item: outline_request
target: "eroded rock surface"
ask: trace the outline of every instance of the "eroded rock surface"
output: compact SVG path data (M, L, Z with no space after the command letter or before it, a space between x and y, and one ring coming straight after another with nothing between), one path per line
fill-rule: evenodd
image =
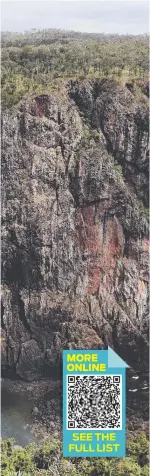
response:
M5 371L11 370L24 379L31 380L43 375L58 376L60 371L61 352L63 348L105 348L109 344L134 368L145 368L148 363L148 225L147 215L148 193L148 107L146 95L140 100L125 86L120 86L108 81L97 81L93 82L71 81L61 94L45 95L37 97L5 112L3 119L3 150L2 154L3 180L2 236L3 244L2 333L2 367Z

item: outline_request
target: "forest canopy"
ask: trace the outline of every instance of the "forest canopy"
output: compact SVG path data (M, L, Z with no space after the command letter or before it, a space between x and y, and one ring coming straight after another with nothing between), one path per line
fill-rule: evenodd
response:
M2 33L2 65L1 69L2 85L2 103L5 108L17 103L21 99L33 93L37 94L49 92L54 81L63 81L64 79L79 78L125 78L127 81L135 79L147 80L149 69L149 49L148 35L130 36L132 35L115 35L93 34L70 32L59 30L52 29L48 30L33 30L21 34L5 32Z
M13 439L9 440L2 440L1 445L2 454L1 465L1 476L8 476L10 475L15 476L37 475L54 476L108 476L149 476L148 453L148 439L146 433L142 432L135 437L130 437L127 443L127 453L125 458L74 458L73 460L70 458L63 458L61 444L59 440L48 440L41 445L41 446L33 444L25 447L17 447L14 445L15 441Z

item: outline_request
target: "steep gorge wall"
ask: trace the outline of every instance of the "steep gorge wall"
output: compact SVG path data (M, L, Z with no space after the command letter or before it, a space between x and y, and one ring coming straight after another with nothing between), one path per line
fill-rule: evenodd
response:
M59 372L62 348L104 348L109 344L131 365L136 368L146 368L148 345L148 225L147 217L148 189L148 111L147 98L143 94L143 100L138 100L127 88L108 81L97 81L93 82L71 81L62 94L42 95L5 112L3 119L3 153L2 157L3 175L2 241L3 246L2 335L2 367L5 372L10 370L16 373L19 377L31 380L37 378L45 372L49 375Z

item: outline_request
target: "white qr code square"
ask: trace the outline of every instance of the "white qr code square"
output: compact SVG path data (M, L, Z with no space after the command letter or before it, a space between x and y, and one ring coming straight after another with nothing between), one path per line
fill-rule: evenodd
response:
M72 430L72 429L87 430L87 429L94 430L98 429L107 430L122 430L122 375L67 375L67 429Z

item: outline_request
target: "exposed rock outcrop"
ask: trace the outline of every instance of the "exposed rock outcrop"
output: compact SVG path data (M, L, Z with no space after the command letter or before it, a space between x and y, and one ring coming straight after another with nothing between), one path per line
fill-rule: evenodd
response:
M136 368L144 368L148 363L147 354L148 350L148 222L147 217L148 189L148 108L146 95L141 102L126 86L120 86L108 81L97 81L93 82L71 81L63 91L63 95L56 94L37 97L5 112L3 119L3 151L2 155L3 177L2 239L3 243L2 337L2 367L5 371L10 369L23 379L31 380L44 374L57 376L59 372L62 348L104 348L109 344L131 365Z

